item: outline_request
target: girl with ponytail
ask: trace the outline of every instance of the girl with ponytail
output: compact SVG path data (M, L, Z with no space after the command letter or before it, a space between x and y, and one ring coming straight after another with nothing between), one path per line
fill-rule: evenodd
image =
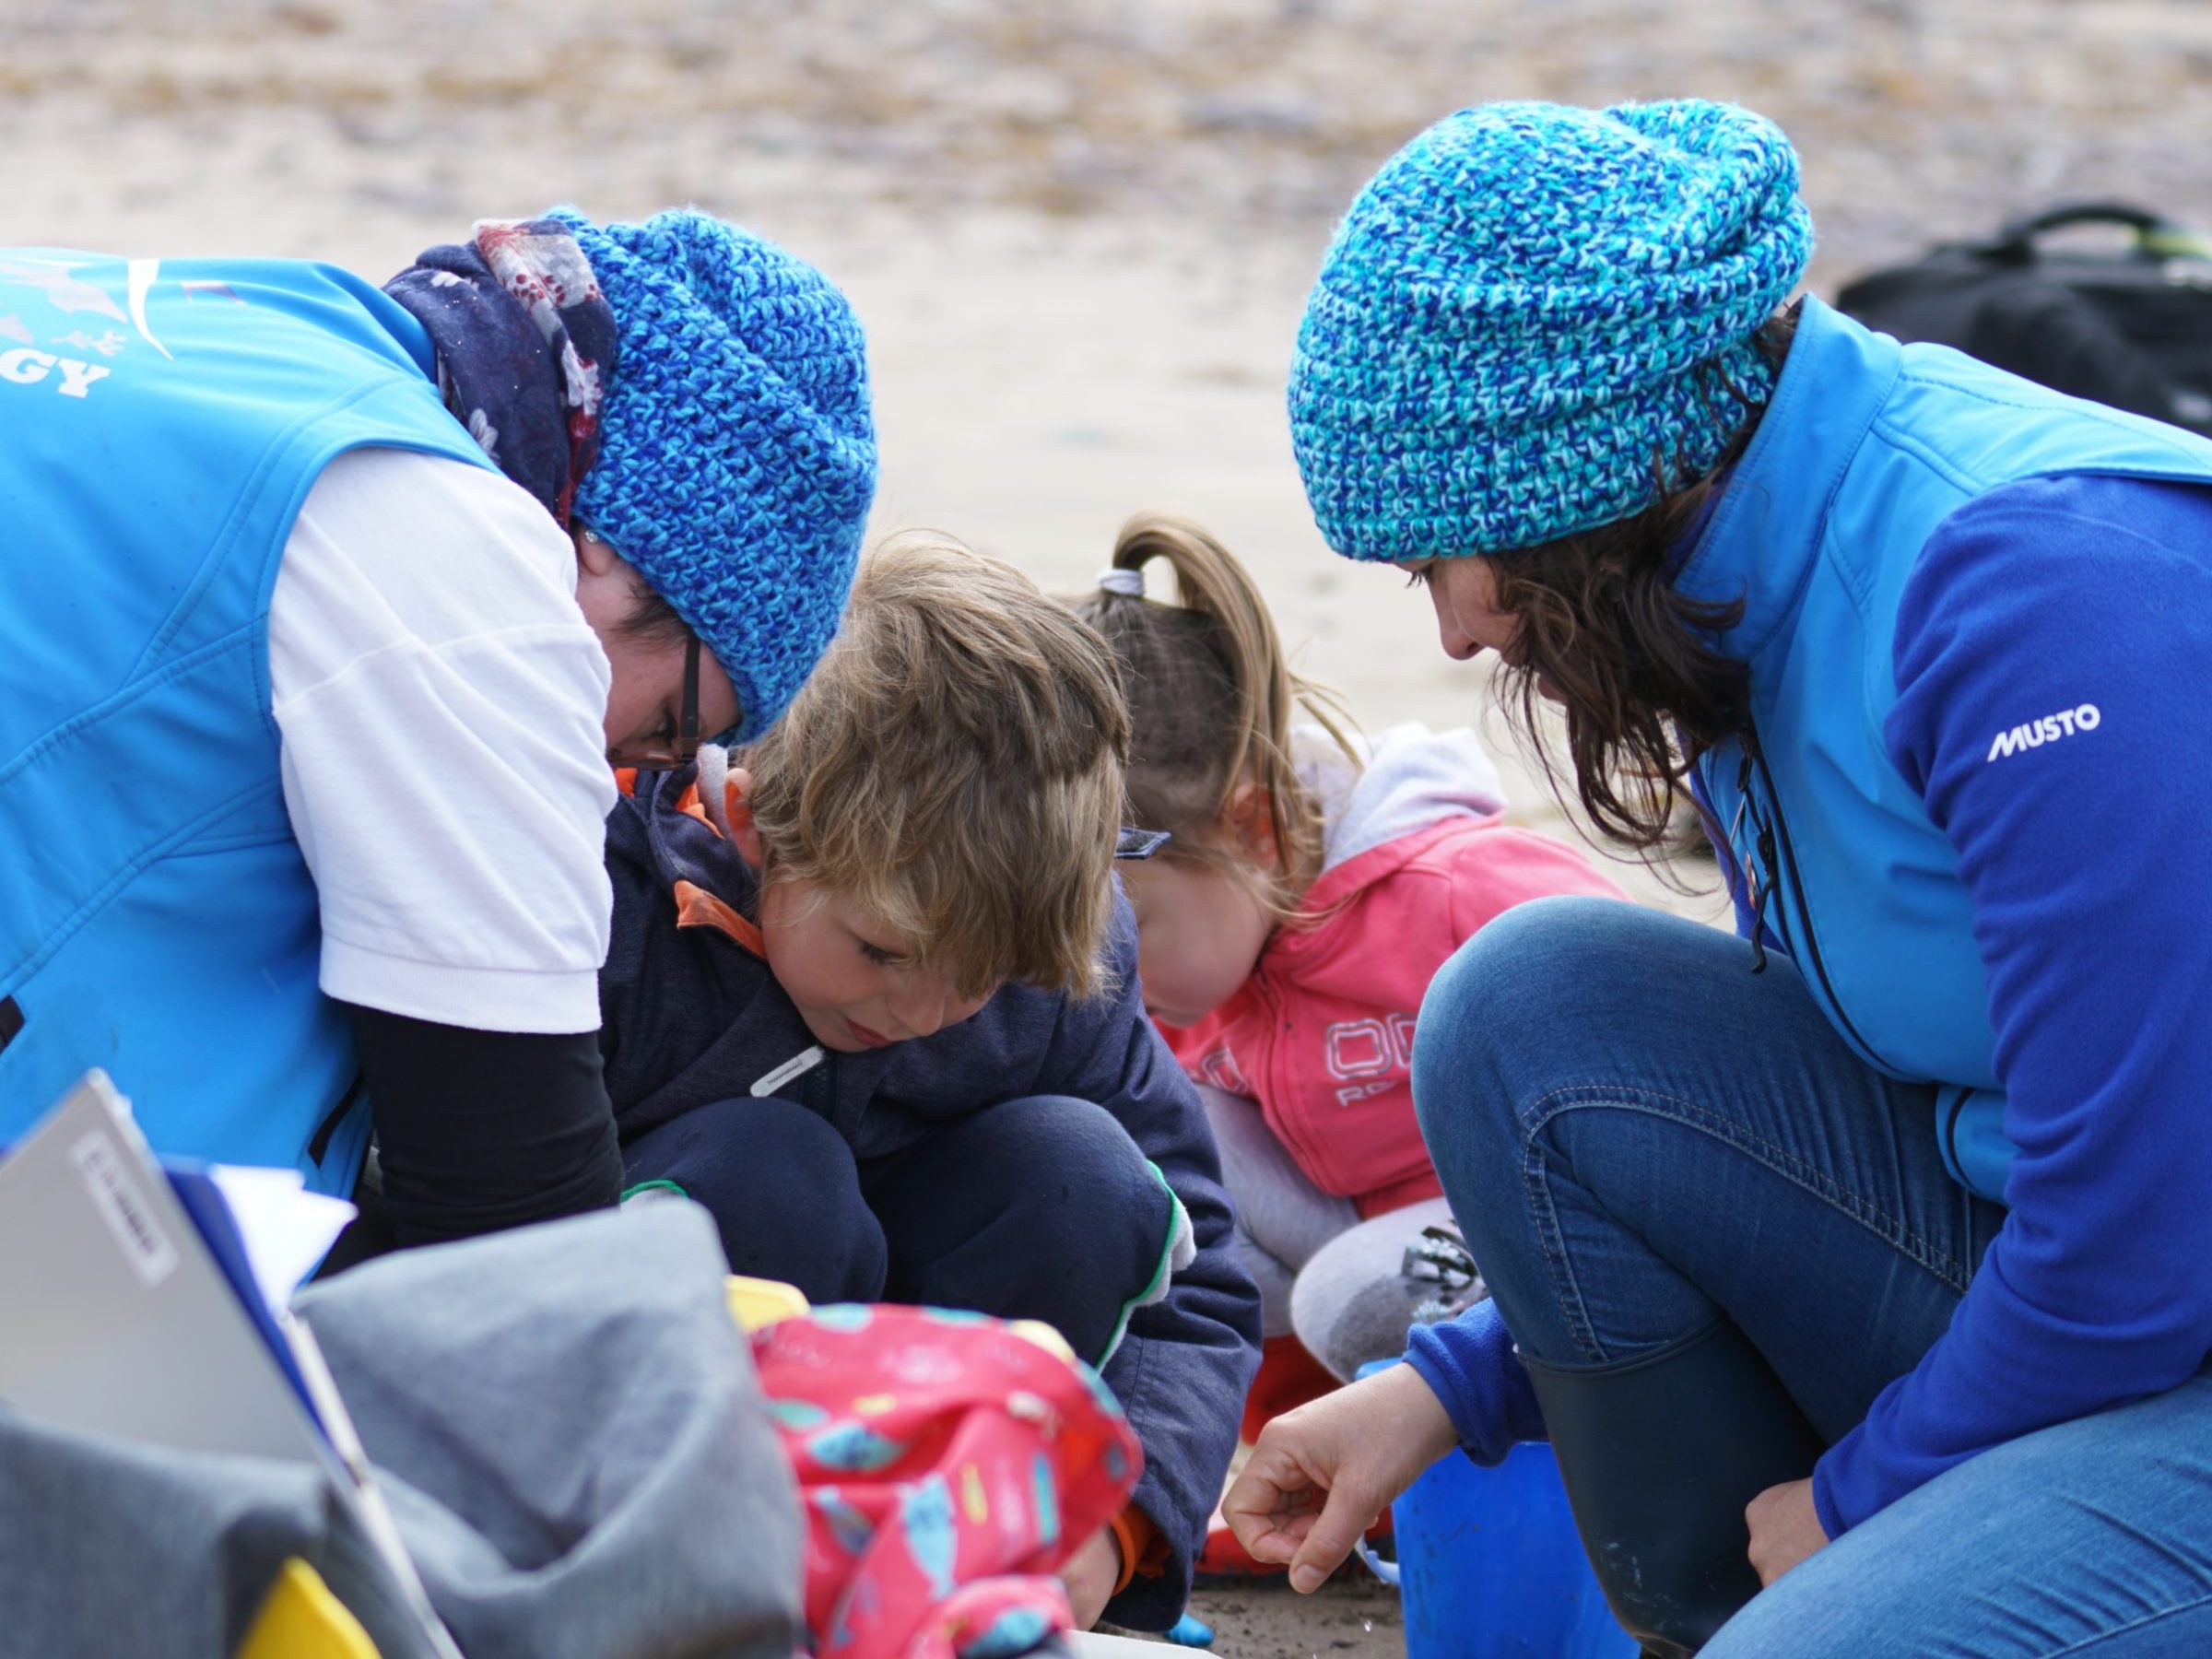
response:
M1112 648L1133 718L1128 821L1171 836L1158 855L1122 870L1139 925L1139 974L1146 1004L1205 1098L1238 1218L1238 1241L1262 1291L1267 1355L1247 1406L1246 1439L1269 1417L1350 1377L1365 1360L1397 1355L1416 1317L1440 1318L1482 1293L1452 1233L1448 1210L1415 1120L1407 1076L1415 1018L1430 977L1466 938L1504 909L1542 894L1617 894L1576 851L1503 822L1499 778L1471 731L1396 726L1365 741L1331 697L1290 670L1275 625L1250 575L1219 541L1188 520L1148 513L1124 526L1099 587L1076 607ZM1146 598L1144 571L1158 560L1173 573L1174 603ZM1232 1567L1233 1537L1221 1531L1201 1566Z

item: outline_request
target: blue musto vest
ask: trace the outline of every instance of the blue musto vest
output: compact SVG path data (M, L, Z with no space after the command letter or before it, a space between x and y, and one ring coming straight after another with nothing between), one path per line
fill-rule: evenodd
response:
M0 253L0 1145L20 1135L89 1066L112 1075L157 1150L234 1162L300 1168L317 1191L350 1192L369 1135L351 1038L340 1010L320 994L318 897L288 824L268 682L266 615L280 559L300 505L326 463L355 446L394 446L483 465L486 458L441 405L428 336L374 288L332 267L288 262L130 260L50 249Z
M1745 599L1745 614L1720 644L1751 670L1750 742L1735 737L1701 757L1699 778L1736 865L1770 889L1769 921L1830 1021L1861 1057L1892 1077L1938 1085L1938 1131L1950 1173L1975 1192L1999 1201L2014 1149L2005 1135L1985 977L1955 854L1887 753L1883 725L1896 700L1892 645L1901 594L1928 539L1955 508L2001 485L2040 477L2095 474L2212 485L2212 446L2173 428L2050 393L1944 347L1898 345L1808 299L1776 394L1677 581L1679 590L1706 600Z

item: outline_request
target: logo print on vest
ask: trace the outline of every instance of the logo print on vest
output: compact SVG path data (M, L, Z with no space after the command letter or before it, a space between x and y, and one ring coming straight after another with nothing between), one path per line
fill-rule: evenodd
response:
M25 347L18 347L0 353L0 382L32 387L48 382L57 369L60 378L50 382L60 395L79 399L87 397L89 387L113 372L107 367Z
M2081 733L2094 731L2101 723L2100 712L2094 703L2087 703L2017 725L1994 736L1985 759L1986 763Z

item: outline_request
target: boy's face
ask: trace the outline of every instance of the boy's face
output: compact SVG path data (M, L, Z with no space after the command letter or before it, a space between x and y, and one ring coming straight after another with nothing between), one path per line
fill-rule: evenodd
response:
M760 896L759 921L770 970L817 1040L830 1050L853 1053L930 1034L972 1017L992 994L959 995L949 971L914 967L908 943L849 898L807 881L771 879Z

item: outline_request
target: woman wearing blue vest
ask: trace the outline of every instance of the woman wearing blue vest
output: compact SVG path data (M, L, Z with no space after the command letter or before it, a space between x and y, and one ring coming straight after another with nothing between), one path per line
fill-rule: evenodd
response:
M1614 1610L1651 1653L1819 1656L2212 1653L2212 447L2169 428L2058 396L1939 348L1898 346L1808 299L1788 308L1812 241L1787 140L1745 111L1689 100L1595 112L1518 103L1460 112L1392 159L1350 209L1307 307L1291 387L1294 438L1316 519L1338 552L1397 565L1430 592L1448 654L1500 653L1509 709L1559 705L1580 800L1614 839L1656 851L1687 795L1716 844L1736 904L1736 935L1618 904L1542 900L1497 921L1440 972L1421 1010L1413 1083L1430 1147L1494 1300L1413 1338L1408 1364L1277 1422L1227 1502L1246 1546L1311 1588L1375 1511L1453 1445L1492 1463L1519 1439L1552 1440L1583 1536Z
M535 221L482 223L468 244L433 249L381 291L332 266L283 261L128 259L44 248L0 252L0 492L10 537L0 560L0 1142L22 1135L84 1070L106 1068L159 1151L299 1169L319 1191L354 1192L373 1127L389 1231L404 1243L455 1237L614 1202L621 1174L600 1067L596 981L611 923L602 823L615 798L608 759L686 754L701 732L758 733L777 716L835 630L876 476L862 338L845 300L817 273L779 248L695 211L599 226L565 210Z

